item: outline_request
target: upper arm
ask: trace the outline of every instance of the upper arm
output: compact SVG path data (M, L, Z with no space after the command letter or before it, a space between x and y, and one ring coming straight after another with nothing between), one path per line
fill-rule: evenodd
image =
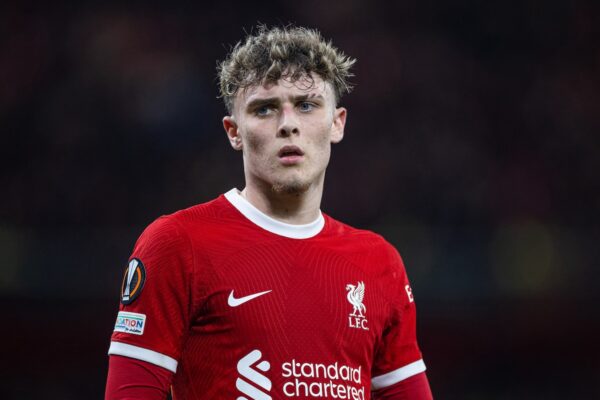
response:
M417 341L416 332L416 308L409 281L401 258L397 251L390 245L388 249L390 262L389 283L391 290L389 297L389 313L387 322L376 350L372 371L372 389L376 390L391 386L426 370Z
M412 376L395 384L386 387L372 393L372 398L375 400L431 400L433 398L425 371Z
M104 400L163 400L167 399L171 382L173 377L173 373L161 367L142 361L131 358L114 355L109 358L109 368Z
M130 357L160 366L175 373L182 349L182 345L190 323L192 267L193 259L188 239L177 223L168 217L163 217L151 224L139 238L132 253L123 281L120 307L108 354ZM131 274L131 268L137 269Z

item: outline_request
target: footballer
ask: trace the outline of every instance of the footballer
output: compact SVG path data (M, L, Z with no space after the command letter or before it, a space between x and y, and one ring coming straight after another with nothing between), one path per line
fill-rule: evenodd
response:
M270 28L262 26L236 45L219 67L220 91L229 115L223 117L223 126L232 148L241 152L246 186L241 190L234 188L211 201L161 217L148 226L137 241L123 277L120 306L110 344L106 399L184 400L215 399L261 400L276 399L402 399L425 400L432 398L422 354L417 344L415 302L403 263L396 249L377 234L341 223L320 211L326 169L330 159L331 145L342 141L348 111L339 105L341 96L351 89L348 79L355 60L342 53L316 31L300 27Z

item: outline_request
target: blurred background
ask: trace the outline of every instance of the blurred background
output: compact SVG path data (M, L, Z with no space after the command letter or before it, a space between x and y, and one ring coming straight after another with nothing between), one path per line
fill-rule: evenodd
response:
M2 3L0 10L0 303L4 317L0 334L0 386L3 399L99 399L103 396L109 341L117 310L120 280L133 244L143 228L158 216L211 199L233 187L243 188L241 156L229 147L220 123L225 110L217 95L216 64L258 21L271 25L293 23L317 28L348 54L357 58L355 90L342 101L350 109L345 141L335 147L328 174L323 209L338 220L380 232L401 250L418 304L419 335L433 392L438 399L600 399L599 225L600 197L600 3L591 1L345 1L338 4L318 0L246 2L234 0L213 3L85 2L40 6L28 1Z

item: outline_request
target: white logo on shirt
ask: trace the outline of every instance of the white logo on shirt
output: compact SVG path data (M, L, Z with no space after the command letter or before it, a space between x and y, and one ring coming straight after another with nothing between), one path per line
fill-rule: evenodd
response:
M232 290L228 298L228 305L231 307L236 307L249 301L272 291L273 290L270 290L253 294L243 297L239 298L235 298L234 295L234 291Z
M410 303L414 302L414 299L410 285L407 284L405 287L405 290L407 294L409 300L409 304Z
M315 398L356 400L365 399L365 388L362 384L362 364L356 368L339 361L331 363L321 363L305 362L292 359L291 361L282 363L282 376L285 380L282 386L282 390L286 397L301 399L313 399Z
M253 368L253 364L257 363L262 357L262 353L258 350L254 350L238 361L237 370L241 376L236 380L236 388L245 395L254 400L272 400L271 396L264 392L261 388L268 392L272 389L272 383L268 378ZM262 361L254 367L264 372L269 371L270 367L270 363L267 361ZM240 395L236 400L248 400L248 398ZM246 381L247 380L254 384L252 385ZM247 379L244 381L241 377Z
M365 292L365 286L363 281L357 283L357 285L347 284L345 289L348 291L347 295L347 299L353 307L353 311L349 315L349 326L353 328L359 328L365 330L370 330L367 326L367 320L365 316L366 311L366 307L363 303L364 296Z
M124 291L123 298L128 300L130 295L131 287L132 280L136 269L139 263L136 259L132 259L134 260L131 260L128 266L125 290Z

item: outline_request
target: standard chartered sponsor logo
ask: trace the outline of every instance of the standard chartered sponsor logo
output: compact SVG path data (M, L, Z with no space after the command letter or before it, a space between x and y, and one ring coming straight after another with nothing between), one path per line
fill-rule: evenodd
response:
M282 376L289 379L283 385L283 392L288 397L295 397L304 398L308 397L317 398L331 398L357 400L365 400L365 388L361 384L361 365L357 368L353 368L347 365L336 363L327 365L315 363L305 363L297 362L294 358L291 362L287 362L282 365Z
M309 398L320 398L350 400L365 400L365 389L362 383L362 365L356 368L336 362L331 364L300 362L293 359L289 362L283 362L282 369L283 385L281 389L286 397L302 399ZM260 361L263 356L258 349L252 351L238 361L237 370L240 376L236 381L236 387L242 394L236 400L272 400L270 394L272 387L272 381L264 374L270 370L270 363L264 360Z
M254 400L271 400L271 396L264 392L261 388L268 392L271 390L272 385L270 380L264 375L253 368L253 364L259 361L262 357L262 353L258 350L254 350L241 359L240 359L237 365L237 369L239 373L245 380L238 378L236 382L236 388L245 395ZM256 368L264 372L268 371L270 369L270 365L268 361L262 361L256 365ZM248 400L248 398L240 395L236 400ZM250 381L253 385L247 382L246 380Z

